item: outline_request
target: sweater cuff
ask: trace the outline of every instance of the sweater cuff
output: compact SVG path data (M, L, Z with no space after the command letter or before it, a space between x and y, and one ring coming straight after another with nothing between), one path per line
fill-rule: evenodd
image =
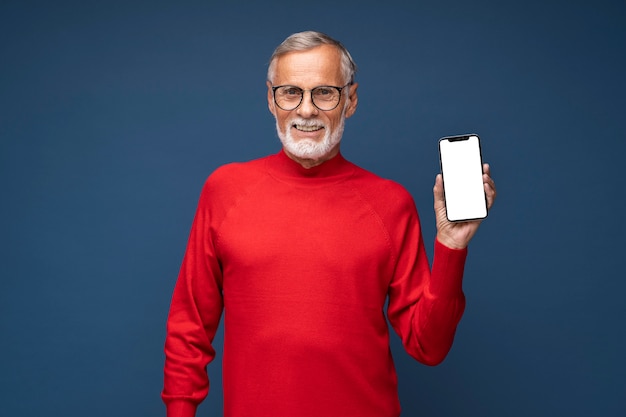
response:
M434 253L432 271L429 286L429 292L436 297L455 297L462 296L462 281L465 263L468 251L467 248L461 249L451 249L435 239Z
M166 410L167 408L167 417L195 417L197 406L197 404L192 402L181 400L175 400L167 403Z

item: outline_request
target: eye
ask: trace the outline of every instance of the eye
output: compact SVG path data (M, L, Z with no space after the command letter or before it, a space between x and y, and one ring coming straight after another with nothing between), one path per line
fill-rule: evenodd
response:
M331 96L334 94L335 90L329 87L319 87L314 90L314 95L321 97L326 97Z
M290 86L285 86L287 87L284 87L279 90L280 94L289 97L294 97L299 96L301 95L301 91L299 88Z

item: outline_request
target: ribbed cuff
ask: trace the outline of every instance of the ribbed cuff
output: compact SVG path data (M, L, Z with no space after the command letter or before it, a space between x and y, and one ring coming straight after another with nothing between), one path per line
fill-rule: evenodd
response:
M429 286L429 292L433 295L439 297L456 297L462 294L462 281L465 263L468 251L467 248L461 249L453 249L444 245L435 238L434 252L431 279Z
M167 417L195 417L197 406L197 404L188 401L180 400L175 400L167 403Z

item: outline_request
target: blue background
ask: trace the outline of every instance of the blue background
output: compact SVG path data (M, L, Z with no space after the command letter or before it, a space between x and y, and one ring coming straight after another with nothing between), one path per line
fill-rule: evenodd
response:
M265 71L272 49L292 32L309 29L321 30L341 40L357 60L360 101L356 115L347 122L342 151L349 160L402 184L415 196L430 254L435 231L431 189L438 166L437 141L440 136L473 132L482 135L484 159L491 163L499 191L498 202L471 245L464 284L468 305L451 352L444 364L430 369L408 358L394 336L393 349L398 368L404 416L626 416L626 312L624 199L626 19L625 1L407 1L229 2L36 2L4 0L0 6L0 414L10 416L134 416L165 415L160 399L166 314L201 187L207 175L222 163L259 157L280 149L272 117L266 107ZM214 387L198 415L221 415L220 361L210 367Z

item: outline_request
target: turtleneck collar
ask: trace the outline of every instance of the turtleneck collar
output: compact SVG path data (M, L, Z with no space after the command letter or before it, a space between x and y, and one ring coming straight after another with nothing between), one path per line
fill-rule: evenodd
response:
M282 150L276 154L269 157L267 167L270 174L280 180L302 182L310 184L340 181L350 176L354 172L355 166L344 158L341 153L319 165L309 168L305 168L297 162L293 160Z

